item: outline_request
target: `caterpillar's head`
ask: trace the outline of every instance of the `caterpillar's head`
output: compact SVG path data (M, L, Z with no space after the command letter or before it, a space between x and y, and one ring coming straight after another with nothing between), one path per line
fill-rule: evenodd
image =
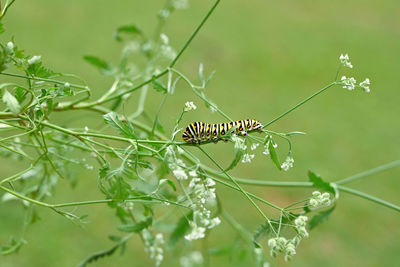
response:
M251 120L252 124L252 130L257 130L261 131L263 127L263 126L259 121L255 120Z

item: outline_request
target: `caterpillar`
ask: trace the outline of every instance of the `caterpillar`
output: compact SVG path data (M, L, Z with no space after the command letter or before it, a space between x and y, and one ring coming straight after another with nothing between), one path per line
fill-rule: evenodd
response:
M212 124L201 122L194 122L188 125L185 130L182 136L183 140L188 143L199 144L202 142L212 141L216 142L222 138L224 141L224 136L231 132L231 128L238 135L246 136L248 132L254 131L256 130L260 131L263 127L259 121L247 119L248 120L243 120L233 121L226 123Z

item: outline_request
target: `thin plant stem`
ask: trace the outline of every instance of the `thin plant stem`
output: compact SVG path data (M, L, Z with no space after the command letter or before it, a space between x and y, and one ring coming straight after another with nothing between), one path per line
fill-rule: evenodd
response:
M264 218L268 223L270 226L272 231L275 233L275 230L271 224L271 222L270 220L264 213L260 208L253 200L246 191L244 191L242 187L225 171L223 167L218 164L201 146L198 146L198 147L214 164L229 178L231 182L235 184L240 191L251 203Z
M299 107L306 103L329 88L335 85L336 83L337 82L333 82L321 89L316 92L307 98L297 104L288 110L284 112L283 113L272 120L264 125L263 124L263 128L265 128L277 121L288 114L295 110Z
M338 189L343 192L344 192L363 198L374 202L378 204L382 205L400 212L400 206L394 204L381 199L363 192L358 191L354 189L349 188L341 185L338 185Z
M377 167L360 173L337 181L335 183L339 185L341 185L346 184L365 177L368 176L381 172L386 171L386 170L400 166L400 160L398 160L385 164L381 165Z

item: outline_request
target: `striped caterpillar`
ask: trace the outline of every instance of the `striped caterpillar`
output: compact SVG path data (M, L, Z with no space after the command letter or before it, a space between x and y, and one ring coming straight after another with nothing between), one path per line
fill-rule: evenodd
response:
M224 136L231 132L231 128L238 135L246 136L248 132L254 131L256 130L261 131L263 127L261 123L256 120L244 120L232 121L228 123L210 124L202 122L194 122L188 125L182 136L183 140L188 143L199 144L202 142L212 141L216 142L219 140L225 140Z

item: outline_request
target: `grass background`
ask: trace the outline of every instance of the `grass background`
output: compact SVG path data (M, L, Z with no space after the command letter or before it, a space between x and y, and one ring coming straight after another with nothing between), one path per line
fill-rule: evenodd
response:
M360 91L350 92L338 87L330 90L273 125L269 129L283 132L295 130L307 132L306 136L294 138L295 167L286 173L279 172L259 153L252 165L242 165L233 172L236 176L258 179L304 181L308 168L320 174L327 180L332 181L400 158L399 88L400 50L400 22L398 1L268 1L223 1L175 67L195 80L199 62L203 63L207 72L217 71L207 90L208 96L233 119L255 118L265 123L331 81L335 74L340 53L349 53L354 69L343 74L356 77L359 81L368 76L372 82L370 95ZM110 86L110 79L99 75L97 71L82 60L82 55L91 54L111 61L118 56L121 48L112 38L112 33L118 26L135 23L150 34L156 25L156 14L165 1L45 0L18 0L10 10L4 22L8 33L2 36L2 41L8 41L12 33L17 44L29 54L43 55L43 61L56 71L78 74L87 81L97 97ZM283 266L393 266L400 261L400 217L396 212L358 198L343 194L331 219L311 232L310 237L301 244L293 261L287 263L275 258L273 264ZM104 205L78 208L80 214L89 214L89 223L82 228L45 209L40 209L41 221L29 227L25 235L29 242L18 254L0 258L0 266L74 266L91 253L111 246L108 235L117 233L115 227L118 223L112 211ZM191 1L190 9L176 12L168 21L165 31L174 47L178 50L213 3L213 1ZM211 122L224 121L219 115L209 113L182 82L173 98L169 98L160 118L166 129L170 129L185 101L193 100L200 108L188 114L184 121L203 120ZM66 181L61 180L49 202L73 201L103 198L96 187L97 171L78 171L78 188L72 189ZM351 184L355 188L399 204L400 169L396 168ZM227 210L251 232L262 222L261 218L239 194L219 187L220 196ZM10 233L18 237L21 233L23 214L18 203L0 204L0 244L6 244ZM149 266L151 263L138 238L130 240L125 255L105 259L90 266ZM266 188L248 188L267 200L282 206L307 196L312 190ZM97 114L70 112L58 119L71 127L98 125L102 118ZM229 226L223 224L208 240L211 247L230 245L237 237ZM224 164L229 163L232 151L229 143L206 146L208 151ZM19 163L2 159L0 168L3 178L20 170ZM146 104L150 114L155 111L161 97L152 91ZM211 257L211 266L230 266L225 257ZM177 266L177 256L168 253L163 266ZM135 109L134 100L124 107L127 111Z

